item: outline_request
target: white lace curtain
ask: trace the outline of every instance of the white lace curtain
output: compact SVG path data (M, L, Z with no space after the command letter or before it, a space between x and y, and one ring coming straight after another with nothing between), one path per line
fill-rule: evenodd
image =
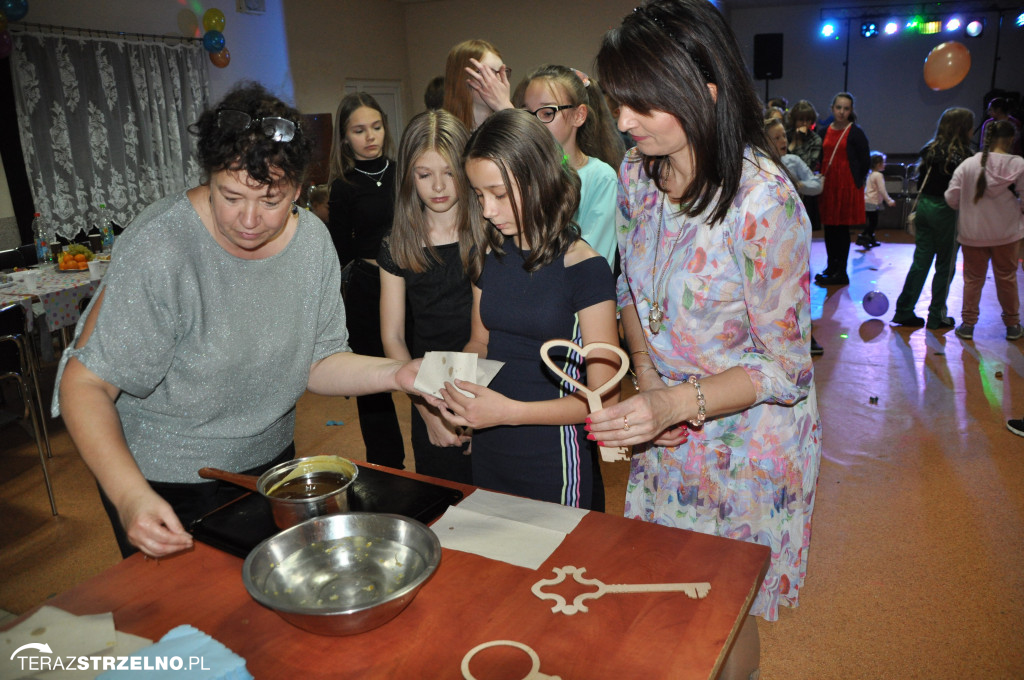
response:
M176 45L28 32L15 34L11 59L19 132L36 210L49 218L59 234L71 240L80 230L93 231L98 206L104 203L115 221L124 226L152 201L198 183L200 174L188 128L208 105L209 87L206 52L197 44Z

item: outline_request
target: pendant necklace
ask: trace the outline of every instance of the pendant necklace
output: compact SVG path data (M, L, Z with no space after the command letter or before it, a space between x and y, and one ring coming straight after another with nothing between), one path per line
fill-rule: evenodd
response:
M666 194L663 194L659 203L658 231L655 246L655 252L654 263L652 267L652 280L654 284L652 289L651 306L648 315L648 327L652 335L657 335L664 327L665 314L660 305L658 291L662 290L663 294L667 296L667 291L663 287L666 276L671 266L671 258L680 240L684 230L682 224L667 254L662 272L658 275L657 271L658 257L660 253L661 235L665 224L664 205L668 199Z
M383 169L376 172L368 172L354 166L355 170L375 181L378 187L382 186L382 176L389 166L389 159L386 159L385 165Z

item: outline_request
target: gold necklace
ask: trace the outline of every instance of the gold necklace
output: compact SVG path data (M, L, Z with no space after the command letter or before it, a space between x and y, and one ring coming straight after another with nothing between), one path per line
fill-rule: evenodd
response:
M667 273L671 267L671 259L684 231L682 224L667 254L665 265L660 275L657 275L658 257L660 253L661 236L665 223L664 209L667 198L667 194L662 194L659 204L658 230L655 245L655 256L652 268L652 278L654 284L650 301L651 307L648 314L648 327L652 335L656 335L665 328L665 314L660 305L658 294L660 288L663 292L663 296L667 296L667 290L663 286ZM685 209L682 205L680 209Z

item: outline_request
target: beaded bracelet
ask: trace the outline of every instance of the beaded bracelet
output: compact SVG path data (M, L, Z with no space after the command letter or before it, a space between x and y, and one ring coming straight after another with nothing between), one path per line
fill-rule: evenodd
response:
M696 376L691 375L687 381L693 386L696 391L696 399L698 408L696 418L688 421L691 426L695 428L701 427L705 420L706 416L706 405L705 398L702 392L700 383Z

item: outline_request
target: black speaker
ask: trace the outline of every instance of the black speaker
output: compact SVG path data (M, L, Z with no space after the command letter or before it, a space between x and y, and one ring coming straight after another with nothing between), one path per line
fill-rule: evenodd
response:
M778 33L754 34L754 46L753 71L755 80L781 79L783 72L783 33Z

